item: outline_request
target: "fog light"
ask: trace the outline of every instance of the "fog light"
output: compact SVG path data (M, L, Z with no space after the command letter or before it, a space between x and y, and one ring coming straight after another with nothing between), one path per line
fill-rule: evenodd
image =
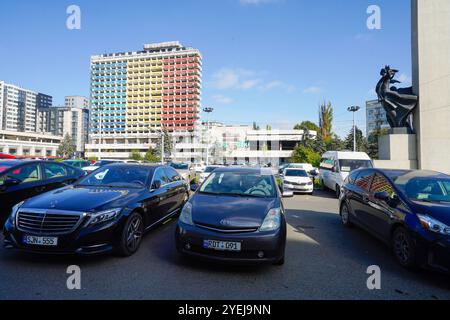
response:
M258 258L264 258L264 252L263 251L259 251L258 254Z
M190 250L191 248L191 246L188 242L185 246L186 251L187 250Z

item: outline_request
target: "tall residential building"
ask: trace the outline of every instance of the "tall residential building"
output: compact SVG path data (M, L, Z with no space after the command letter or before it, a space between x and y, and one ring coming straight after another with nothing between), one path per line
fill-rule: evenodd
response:
M0 81L0 117L1 115L0 129L9 131L24 132L37 132L37 121L38 107L47 107L52 105L52 98L51 96L39 93Z
M123 157L128 156L130 150L138 150L143 152L153 145L162 130L178 135L182 133L189 135L196 130L199 121L201 86L202 57L198 49L185 47L178 42L164 42L166 43L146 44L143 51L106 54L91 57L91 109L90 136L91 142L89 146L90 155L101 157Z
M84 109L89 109L89 99L83 96L66 96L65 99L65 103L64 103L66 107L70 107Z
M89 126L89 111L85 106L84 102L87 101L87 98L77 97L77 100L82 104L74 104L72 99L66 97L65 100L66 105L42 108L39 108L38 115L38 131L42 133L49 133L58 136L64 136L68 134L71 136L73 143L76 147L77 156L83 156L85 151L85 146L88 142Z
M366 131L368 137L373 131L383 129L389 129L390 126L387 120L386 113L381 103L377 100L366 101Z

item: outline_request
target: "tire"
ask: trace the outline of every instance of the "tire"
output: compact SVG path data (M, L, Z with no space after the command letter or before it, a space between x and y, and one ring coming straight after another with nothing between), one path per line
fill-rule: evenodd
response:
M336 185L336 187L335 194L337 199L338 199L340 198L341 190L340 186L338 185Z
M399 227L394 231L391 242L393 252L396 259L399 264L405 268L409 269L413 269L417 266L416 261L416 257L417 247L410 234L404 227Z
M116 249L117 253L121 256L128 257L132 255L137 252L141 244L144 231L144 222L142 217L139 213L135 212L130 215L130 216L125 224L121 235L120 242Z
M340 211L341 221L344 226L348 228L354 227L353 226L353 222L352 224L350 216L351 218L350 210L347 204L343 204L341 207Z

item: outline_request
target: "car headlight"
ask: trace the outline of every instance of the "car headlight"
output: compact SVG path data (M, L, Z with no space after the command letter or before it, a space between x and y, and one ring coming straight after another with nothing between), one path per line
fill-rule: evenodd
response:
M179 219L182 223L189 225L194 225L192 218L192 204L189 202L187 202L183 208Z
M279 229L281 225L281 212L280 208L275 208L270 210L265 218L263 223L260 228L259 231L273 231Z
M10 217L9 216L10 221L15 228L16 222L16 217L18 212L20 208L24 203L26 201L23 201L15 205L12 209L12 211Z
M420 221L422 226L427 230L444 235L450 235L450 227L443 223L429 216L425 215L420 215L419 213L418 217Z
M119 215L122 210L121 208L115 208L117 209L112 209L95 213L91 214L91 217L89 223L91 225L93 225L113 220L114 219Z
M283 184L288 185L292 185L292 182L285 180L284 179Z

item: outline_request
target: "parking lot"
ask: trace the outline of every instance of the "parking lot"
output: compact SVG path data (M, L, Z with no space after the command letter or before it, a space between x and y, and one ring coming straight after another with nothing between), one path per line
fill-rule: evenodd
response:
M450 277L426 271L409 272L398 266L384 245L361 230L342 228L337 211L337 200L330 194L319 191L313 196L298 195L284 200L287 211L288 237L285 266L247 267L232 267L187 260L178 256L174 247L174 237L175 221L171 221L148 234L137 254L129 258L119 258L114 256L84 257L32 255L0 249L0 299L359 299L450 299ZM69 265L78 265L81 269L81 290L68 290L66 286L67 275L66 270ZM368 290L366 283L368 277L367 268L372 265L378 265L381 269L381 290Z

